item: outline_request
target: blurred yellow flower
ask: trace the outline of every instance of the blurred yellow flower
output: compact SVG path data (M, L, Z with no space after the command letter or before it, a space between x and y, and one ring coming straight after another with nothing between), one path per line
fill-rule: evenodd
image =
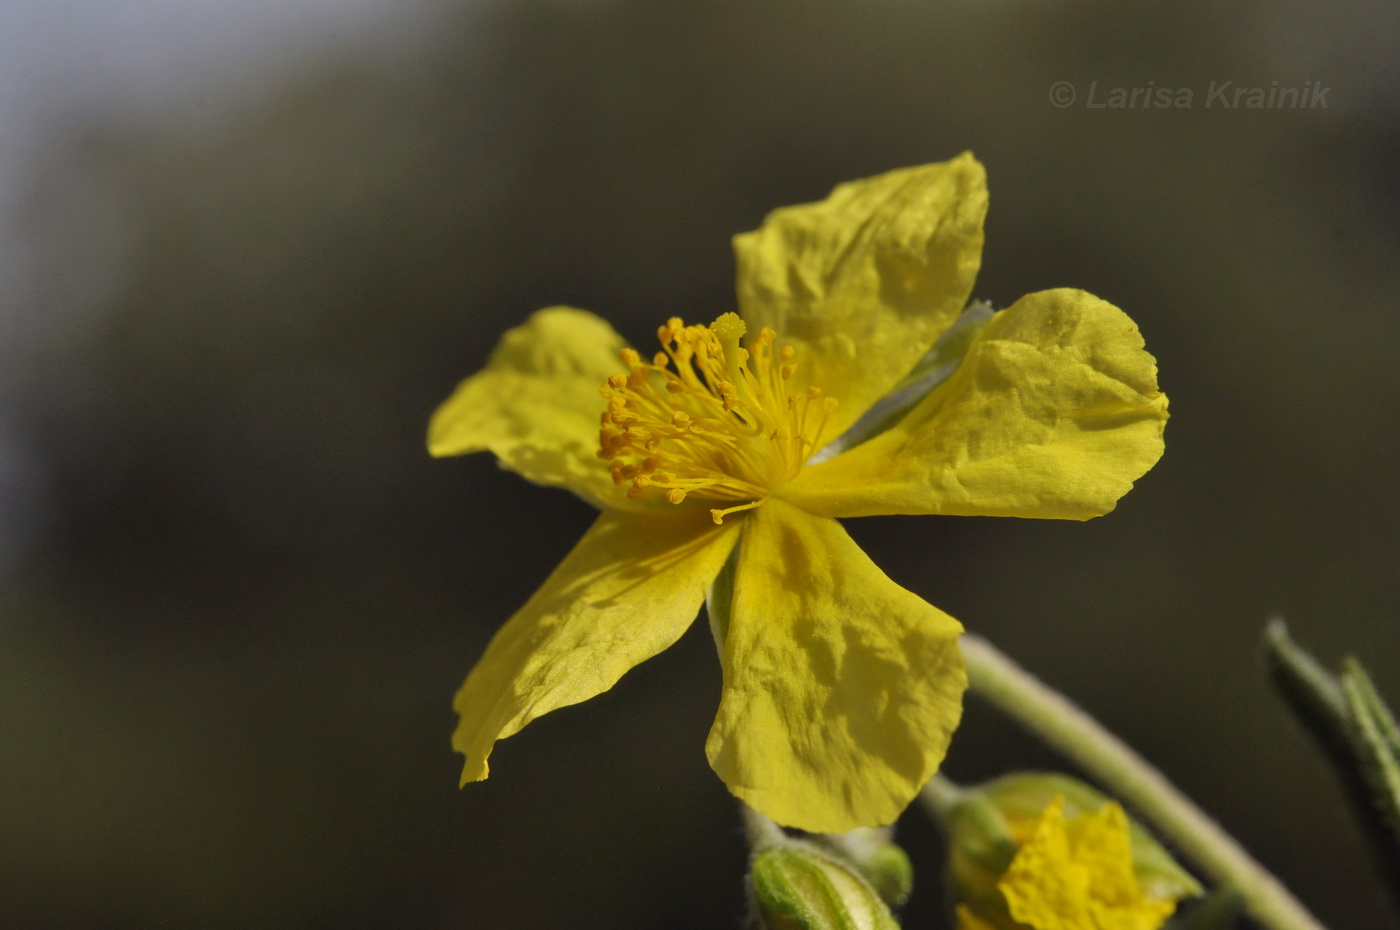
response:
M492 745L550 710L587 699L680 638L730 557L733 571L711 593L711 615L723 668L723 698L706 746L711 764L735 795L779 823L824 833L892 822L938 766L959 718L965 681L955 620L889 580L857 547L835 518L880 514L982 514L1082 519L1105 513L1159 457L1167 405L1136 326L1120 310L1086 293L1066 289L1031 294L990 318L973 337L955 370L883 430L835 455L817 454L906 379L965 308L980 261L987 190L981 165L967 155L839 186L825 201L772 212L759 230L736 237L739 311L700 327L672 319L659 329L662 351L649 358L628 347L607 323L582 310L544 309L505 335L483 371L464 382L431 419L428 448L438 456L487 451L532 482L569 488L603 510L594 525L533 597L498 633L456 697L455 747L467 756L462 782L485 779Z
M1174 911L1179 893L1164 897L1145 892L1135 872L1129 822L1120 804L1108 802L1096 812L1079 814L1066 820L1063 796L1050 804L1025 839L997 886L1004 897L1010 917L1026 930L1158 930ZM1000 924L986 920L966 905L958 906L959 930L994 930Z

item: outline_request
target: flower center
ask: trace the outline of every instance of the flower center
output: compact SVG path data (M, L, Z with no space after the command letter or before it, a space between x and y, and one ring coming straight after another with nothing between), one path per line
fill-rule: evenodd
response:
M634 349L623 349L620 355L630 372L611 375L600 391L609 404L601 419L599 457L608 461L615 484L630 484L627 494L637 499L655 490L677 505L689 495L733 504L710 510L716 524L727 514L759 506L772 490L794 477L815 449L836 399L823 397L816 386L791 395L786 388L796 368L791 346L774 351L775 332L765 327L742 348L739 343L747 328L735 313L725 313L711 325L687 325L673 317L657 331L662 348L648 364Z

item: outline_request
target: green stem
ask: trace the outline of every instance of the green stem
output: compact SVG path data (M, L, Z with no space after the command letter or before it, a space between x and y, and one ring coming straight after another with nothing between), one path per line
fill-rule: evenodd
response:
M924 807L938 822L946 827L952 811L963 798L967 790L957 785L941 774L937 774L921 788L920 798Z
M1238 890L1251 917L1272 930L1326 930L1320 922L1274 877L1217 824L1130 747L1062 695L1049 688L982 638L967 634L960 640L972 688L1080 765L1141 814L1214 880Z
M788 844L793 842L784 830L776 823L740 801L739 805L745 834L751 853L756 853L771 846Z

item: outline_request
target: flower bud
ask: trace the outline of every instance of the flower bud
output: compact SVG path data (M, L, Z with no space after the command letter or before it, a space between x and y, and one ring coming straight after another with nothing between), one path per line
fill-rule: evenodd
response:
M913 866L904 850L892 841L893 829L889 827L861 827L843 834L816 836L815 841L834 852L842 859L854 865L891 908L898 909L907 902L913 888Z
M1117 914L1139 926L1157 928L1171 915L1179 898L1200 894L1201 886L1141 826L1129 820L1118 804L1078 780L1055 774L1017 774L968 791L950 811L947 823L951 840L949 867L951 882L961 901L959 926L964 930L1058 927L1048 909L1052 907L1083 911L1085 926L1097 925L1090 915ZM1053 903L1046 895L1059 896Z
M856 869L809 844L791 843L770 846L758 852L753 861L750 877L756 927L762 930L898 930L898 924L880 895Z

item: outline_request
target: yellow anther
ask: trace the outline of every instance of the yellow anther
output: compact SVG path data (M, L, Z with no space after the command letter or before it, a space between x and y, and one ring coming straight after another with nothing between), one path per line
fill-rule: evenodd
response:
M766 327L741 345L747 326L733 313L723 315L711 325L687 325L674 316L656 331L663 349L646 362L633 348L620 353L630 373L611 375L601 389L608 404L600 417L598 455L609 463L610 474L634 498L661 491L672 505L695 497L717 502L711 517L718 523L729 514L757 507L777 487L794 478L822 437L830 404L815 409L812 403L821 393L813 389L787 396L779 385L793 376L797 363L794 348L775 346L776 334Z
M733 513L755 508L761 505L766 499L766 495L765 497L735 506L721 509L711 509L710 511L713 522L718 525L722 525L723 517Z

